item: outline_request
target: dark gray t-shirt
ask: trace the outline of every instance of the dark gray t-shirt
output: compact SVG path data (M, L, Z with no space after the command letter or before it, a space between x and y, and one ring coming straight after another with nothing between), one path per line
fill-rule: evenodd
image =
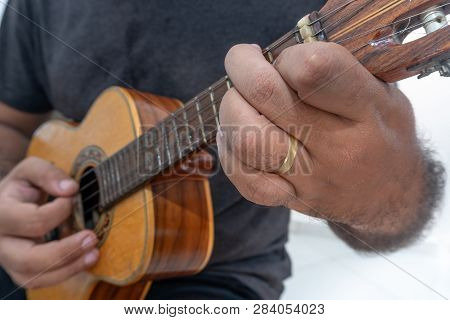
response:
M81 121L95 98L105 89L114 85L129 86L142 91L187 100L225 74L223 61L228 48L239 43L255 43L266 46L291 29L299 19L309 12L319 9L325 1L309 0L287 0L279 1L259 0L191 1L157 0L48 0L44 1L12 0L5 14L0 32L0 100L20 110L35 113L41 113L54 109L77 121ZM282 281L290 275L290 262L285 250L289 213L288 209L262 207L245 201L221 171L211 179L215 218L215 244L212 258L207 268L209 272L234 277L264 298L278 298L282 290Z

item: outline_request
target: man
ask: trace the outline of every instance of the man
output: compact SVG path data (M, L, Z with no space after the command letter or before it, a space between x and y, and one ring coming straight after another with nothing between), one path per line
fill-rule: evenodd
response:
M150 299L228 299L251 298L275 299L281 295L283 280L290 275L290 263L285 248L290 208L328 220L334 231L353 247L364 250L394 250L413 241L426 224L438 202L442 184L442 168L422 150L416 136L414 118L408 101L397 89L380 82L366 71L344 48L330 44L298 45L285 51L273 66L264 60L260 48L254 45L234 46L225 58L225 67L236 88L227 92L221 105L220 118L223 128L217 137L220 161L233 186L222 171L211 179L216 229L213 256L205 271L196 276L155 282L149 294ZM113 85L130 86L139 90L187 100L224 74L223 59L229 48L238 43L268 44L292 28L298 19L323 5L324 1L286 0L282 3L271 1L191 1L182 3L174 1L65 0L35 1L11 0L5 14L0 33L0 141L1 171L4 178L0 184L0 264L4 270L0 287L1 297L23 298L23 290L16 290L16 284L33 288L56 284L92 266L98 259L95 236L89 231L83 231L60 241L43 244L34 241L70 215L72 198L77 194L77 184L51 164L39 159L23 159L31 134L55 110L76 121L81 121L96 96L104 89ZM248 125L261 130L260 139L251 139L238 133ZM281 136L280 143L263 149L269 130ZM77 252L71 259L46 270L48 264L73 251ZM41 206L36 204L43 194L51 194L56 200ZM312 128L307 136L300 134L304 126ZM337 74L343 74L338 81L330 81ZM312 170L304 175L303 166Z

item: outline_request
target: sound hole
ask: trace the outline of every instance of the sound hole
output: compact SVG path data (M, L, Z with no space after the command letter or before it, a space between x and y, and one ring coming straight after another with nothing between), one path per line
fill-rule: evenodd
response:
M84 227L88 229L94 230L99 220L99 186L96 174L94 168L91 167L86 169L83 173L81 177L80 184L80 193L82 208L83 215Z

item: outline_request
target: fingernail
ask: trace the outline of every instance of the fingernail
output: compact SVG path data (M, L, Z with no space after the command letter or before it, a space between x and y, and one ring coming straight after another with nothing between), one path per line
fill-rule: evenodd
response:
M259 50L261 50L261 47L257 44L250 44Z
M59 188L63 191L69 191L75 188L76 188L76 184L73 180L67 179L66 179L59 182Z
M85 265L90 266L94 264L98 259L99 256L97 250L94 250L85 255L84 259Z
M96 244L97 240L96 238L92 236L87 236L89 237L84 238L81 245L83 249L90 248L88 247L92 247Z

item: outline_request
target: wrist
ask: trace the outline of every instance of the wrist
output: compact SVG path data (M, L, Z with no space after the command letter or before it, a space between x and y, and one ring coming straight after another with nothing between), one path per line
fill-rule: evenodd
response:
M377 205L369 206L374 209L364 215L360 215L360 219L335 222L328 221L330 228L351 247L357 250L368 251L392 251L406 246L417 240L432 220L433 214L440 205L445 184L445 170L441 163L433 158L433 152L422 146L422 152L410 178L406 180L397 179L405 186L395 190L386 188L391 197L376 197Z
M348 224L349 228L359 233L369 234L383 236L394 236L403 232L408 229L418 218L418 213L423 193L425 179L424 178L424 165L420 160L412 170L412 174L408 176L388 184L383 188L378 197L374 199L375 205L369 210L367 210L367 215L360 222Z

